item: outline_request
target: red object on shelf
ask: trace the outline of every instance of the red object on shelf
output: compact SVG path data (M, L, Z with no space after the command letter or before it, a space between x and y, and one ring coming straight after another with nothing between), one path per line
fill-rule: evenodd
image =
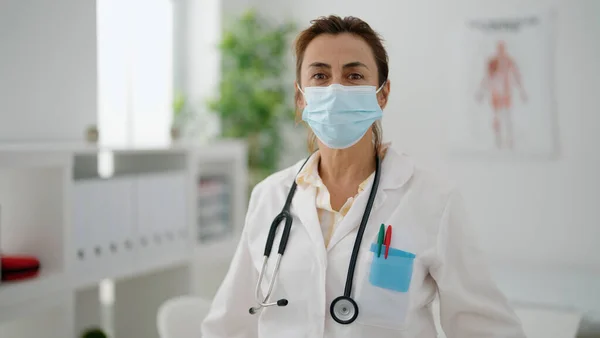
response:
M40 262L36 257L19 255L0 255L1 267L1 277L2 281L12 281L25 280L34 278L38 275L40 268Z

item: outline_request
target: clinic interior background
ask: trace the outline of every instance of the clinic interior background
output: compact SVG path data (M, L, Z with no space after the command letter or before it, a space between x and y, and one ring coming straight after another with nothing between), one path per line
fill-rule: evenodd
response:
M391 99L383 115L384 139L458 184L466 199L471 218L478 231L479 240L505 293L514 301L573 309L584 313L583 331L600 331L600 2L593 0L461 1L172 0L173 20L140 27L154 29L156 41L166 41L172 52L139 63L138 68L150 72L136 79L153 82L157 78L164 81L142 93L138 100L160 105L161 92L181 90L191 102L202 102L217 93L220 79L220 52L214 47L221 40L223 28L252 6L257 12L277 22L294 21L299 29L321 14L356 15L370 23L385 39L390 59ZM97 85L107 80L110 88L122 85L97 75L97 55L103 31L97 30L95 0L4 1L0 5L0 204L12 205L9 198L18 186L8 184L13 161L43 152L34 145L44 143L43 149L65 149L65 140L70 142L84 134L80 127L91 117L101 125L114 124L115 135L137 133L137 144L161 148L163 140L169 140L170 115L155 115L155 123L144 131L145 115L134 111L126 122L113 117L112 122L102 122L101 109L110 110L97 95ZM553 8L557 14L554 28L554 100L558 127L558 154L545 158L455 156L445 150L445 114L453 98L451 89L455 81L449 61L453 48L451 29L467 15L514 13L517 10ZM88 326L107 326L117 337L156 337L154 320L158 306L171 296L192 293L210 299L227 269L227 260L213 260L214 250L196 251L191 282L181 263L168 264L137 275L120 274L85 283L85 288L70 292L74 280L67 273L62 280L21 289L17 286L0 284L0 337L35 337L39 332L71 332L56 322L67 323L78 334ZM291 122L283 126L286 150L280 160L279 168L295 162L305 155L305 130ZM219 132L219 121L200 105L197 107L204 128L194 137L192 147L198 146L200 157L223 145L211 138ZM27 251L30 247L13 244L26 242L24 235L10 235L15 228L0 218L0 252L8 254L7 249ZM44 309L21 304L17 290L31 295L31 289L65 296L38 303L28 297L23 303L46 304ZM163 8L157 1L130 1L129 13L133 17L143 17L144 8ZM132 303L116 307L107 316L97 293L110 293L114 304ZM172 70L154 71L151 63L173 61ZM293 58L289 57L290 73L285 75L293 82ZM235 192L247 197L243 189Z

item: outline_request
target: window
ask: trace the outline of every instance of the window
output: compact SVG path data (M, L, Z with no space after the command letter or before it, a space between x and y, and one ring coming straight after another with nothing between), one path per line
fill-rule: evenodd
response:
M98 126L100 133L100 145L111 147L151 147L164 146L170 143L170 128L172 117L173 75L173 10L171 0L97 0L98 107Z

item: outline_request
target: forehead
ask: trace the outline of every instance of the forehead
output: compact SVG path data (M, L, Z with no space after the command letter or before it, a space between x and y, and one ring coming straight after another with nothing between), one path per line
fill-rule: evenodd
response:
M312 62L321 62L329 64L333 67L340 66L352 62L361 62L365 64L371 69L375 69L375 59L371 49L367 42L360 37L349 33L344 33L335 35L329 34L322 34L312 40L308 45L305 52L302 67L307 68Z

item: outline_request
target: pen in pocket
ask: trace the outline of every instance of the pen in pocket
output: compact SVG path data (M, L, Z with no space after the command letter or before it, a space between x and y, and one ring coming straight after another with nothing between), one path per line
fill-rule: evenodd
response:
M385 235L384 243L385 247L385 253L384 258L387 259L388 257L389 250L391 243L392 230L392 226L390 225L388 225Z
M381 254L382 246L384 243L385 230L385 226L382 222L378 235L377 248L377 257L379 258Z

